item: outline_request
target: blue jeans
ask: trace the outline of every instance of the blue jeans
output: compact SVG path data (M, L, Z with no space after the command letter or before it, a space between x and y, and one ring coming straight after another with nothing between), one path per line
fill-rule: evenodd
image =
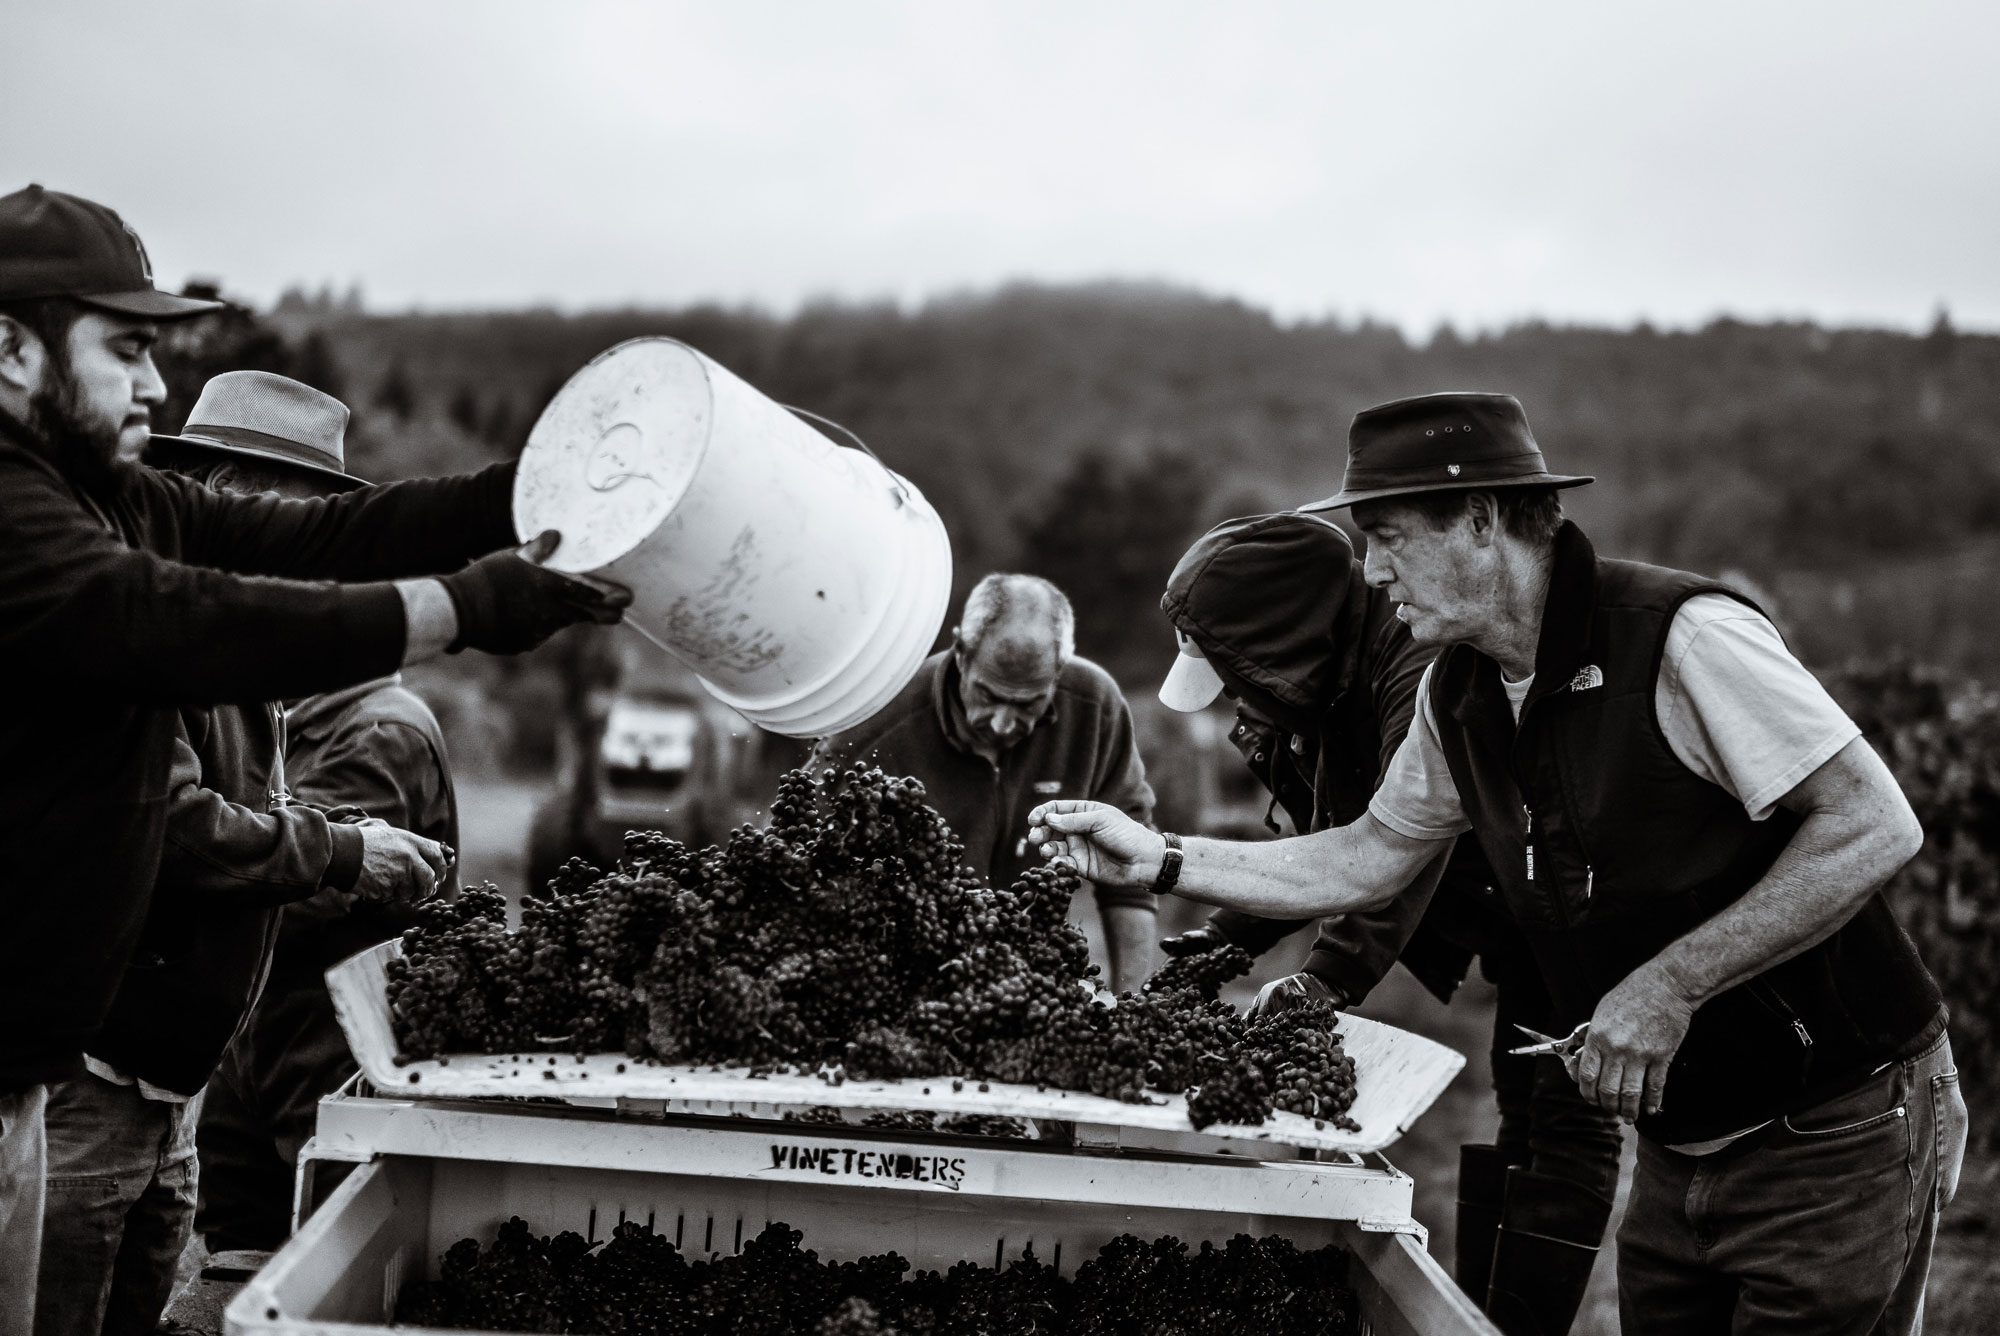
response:
M48 1088L38 1085L23 1091L0 1095L0 1336L30 1336L34 1319L35 1289L41 1246L45 1172L44 1107Z
M1775 1122L1710 1157L1683 1156L1641 1137L1637 1172L1618 1244L1620 1316L1623 1336L1703 1336L1708 1333L1806 1333L1816 1336L1912 1336L1921 1331L1924 1296L1939 1213L1955 1191L1966 1141L1966 1112L1948 1042L1942 1035L1925 1053L1885 1068L1842 1096Z
M179 1104L145 1099L137 1090L88 1075L50 1087L47 1114L47 1194L34 1336L152 1336L171 1295L178 1259L190 1236L196 1195L195 1133L201 1099Z

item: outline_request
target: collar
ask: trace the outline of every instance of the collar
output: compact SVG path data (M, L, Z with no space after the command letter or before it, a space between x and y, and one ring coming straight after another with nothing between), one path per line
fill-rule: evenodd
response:
M1592 544L1574 522L1564 521L1554 540L1549 589L1545 597L1537 648L1535 682L1523 704L1523 715L1538 698L1567 688L1577 671L1590 659L1590 641L1595 620L1597 584L1597 560Z
M400 672L349 687L304 698L283 711L288 745L294 745L302 739L328 727L345 711L360 700L386 687L402 685Z
M973 741L970 723L964 711L955 654L949 649L942 652L942 662L932 684L932 706L942 734L950 746L960 753L985 758ZM1060 677L1057 690L1052 696L1049 707L1036 722L1029 735L1059 719ZM1028 738L1001 752L1002 756L1024 744Z
M1597 584L1597 559L1593 546L1575 522L1564 521L1554 539L1549 587L1544 601L1538 637L1534 683L1522 705L1521 718L1543 697L1566 689L1580 667L1593 659L1591 641L1595 619ZM1468 724L1482 712L1482 696L1505 702L1498 663L1467 645L1466 650L1475 656L1473 681L1478 685L1453 705L1453 715Z

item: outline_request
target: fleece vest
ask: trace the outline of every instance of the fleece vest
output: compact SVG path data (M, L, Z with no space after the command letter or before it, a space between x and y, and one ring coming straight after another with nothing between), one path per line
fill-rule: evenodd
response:
M1463 644L1441 654L1433 675L1432 705L1452 777L1512 914L1530 943L1564 1027L1586 1020L1605 993L1666 946L1742 896L1763 877L1799 828L1800 818L1782 809L1754 822L1729 792L1693 773L1675 756L1654 711L1655 688L1673 615L1691 596L1732 592L1693 575L1637 563L1597 559L1580 530L1566 524L1559 534L1532 689L1516 726L1494 660ZM1670 1068L1661 1113L1639 1120L1640 1131L1667 1145L1719 1137L1809 1106L1855 1085L1878 1065L1918 1050L1943 1024L1939 991L1879 892L1828 940L1703 1003Z

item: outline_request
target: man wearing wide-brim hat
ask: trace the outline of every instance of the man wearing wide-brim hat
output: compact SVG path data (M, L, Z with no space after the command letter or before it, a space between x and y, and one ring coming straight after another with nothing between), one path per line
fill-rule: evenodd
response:
M212 1252L267 1253L288 1237L296 1156L313 1129L317 1102L357 1070L324 981L326 968L412 927L416 911L404 904L364 900L326 887L284 907L263 990L222 1056L205 1090L199 1129L200 1192L195 1224ZM367 817L453 847L459 843L455 790L442 730L428 705L393 675L286 704L281 718L284 777L294 803ZM219 491L303 496L333 494L367 484L345 472L345 405L296 382L258 372L237 372L210 380L178 438L155 437L155 457Z
M423 841L456 842L450 822L411 822L402 810L372 805L365 820L329 819L338 803L294 801L286 759L288 710L275 704L181 706L168 794L164 851L137 953L85 1058L85 1073L49 1087L47 1109L48 1180L36 1336L85 1336L154 1329L167 1302L194 1212L197 1183L196 1132L219 1061L265 987L286 908L309 899L331 913L365 903L384 913L399 889L399 866L419 860ZM154 436L148 457L223 493L311 498L367 485L343 471L346 407L336 399L283 376L247 370L218 376L206 384L180 437ZM443 756L434 718L413 698L396 713L427 733ZM383 758L410 771L409 785L426 785L417 756ZM369 766L372 740L357 738L349 768ZM395 690L392 677L351 689L348 694ZM448 776L427 781L448 796Z
M254 479L260 486L214 488L237 493L275 492L300 498L338 494L368 486L368 482L345 471L345 436L350 410L336 398L290 378L261 371L233 371L214 376L204 386L179 435L152 434L148 449L149 461L213 484L215 476Z
M1349 508L1369 541L1364 575L1394 598L1416 641L1441 648L1419 691L1421 708L1363 818L1335 830L1253 846L1162 836L1094 805L1059 801L1037 809L1030 837L1092 879L1141 885L1270 917L1298 918L1387 904L1448 841L1469 831L1487 854L1510 912L1528 940L1563 1025L1587 1025L1579 1045L1560 1048L1583 1093L1638 1126L1641 1157L1618 1247L1624 1332L1911 1331L1919 1324L1937 1214L1954 1190L1966 1132L1939 992L1879 891L1918 849L1924 834L1889 771L1755 606L1704 577L1600 556L1561 511L1559 491L1590 480L1550 472L1519 404L1504 394L1445 394L1395 401L1356 416L1343 492L1307 509ZM1545 1331L1532 1296L1491 1294L1488 1311L1507 1332ZM1551 1243L1539 1219L1503 1220L1500 1246L1534 1250Z

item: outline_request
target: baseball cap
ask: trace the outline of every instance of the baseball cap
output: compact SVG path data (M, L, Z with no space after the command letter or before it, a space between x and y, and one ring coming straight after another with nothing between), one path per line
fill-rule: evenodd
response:
M222 303L177 296L155 289L150 261L137 233L112 210L94 202L32 184L0 199L0 302L66 296L93 307L154 320L173 320L221 308Z
M1158 693L1161 703L1176 711L1193 713L1207 707L1223 690L1224 682L1196 643L1183 632L1176 630L1178 654Z

